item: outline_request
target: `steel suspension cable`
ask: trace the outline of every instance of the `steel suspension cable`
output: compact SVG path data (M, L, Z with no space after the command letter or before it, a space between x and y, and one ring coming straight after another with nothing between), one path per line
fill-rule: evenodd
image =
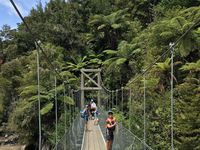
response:
M118 90L116 90L116 106L115 104L116 108L118 104Z
M111 95L112 93L112 108L114 108L114 91L112 91Z
M122 104L121 108L122 106L121 110L124 115L123 111L123 107L124 103L123 105L124 101L124 88L122 86L121 91L121 96Z
M58 138L57 125L58 118L57 113L58 110L57 105L57 96L56 85L57 80L56 75L60 78L59 79L63 81L64 82L62 77L60 75L57 69L54 68L56 68L52 63L48 56L46 54L42 46L41 47L41 42L37 40L37 39L33 33L31 29L20 12L13 0L10 0L11 3L13 7L16 11L19 16L27 29L27 30L32 36L32 38L36 46L36 48L39 48L47 61L51 69L52 67L55 74L55 111L56 115L55 113L56 121L56 145L58 141L57 138ZM40 92L38 92L38 106L39 112L38 110L39 116L38 115L39 129L39 150L41 150L41 137L42 139L41 132L41 124L40 107ZM38 87L38 91L40 91L39 84L40 84L39 81L39 66L38 64L40 63L37 63L37 74L38 82L37 80ZM39 57L37 58L39 62ZM75 112L75 107L74 110ZM57 150L57 147L56 148Z
M170 43L171 55L171 80L170 85L171 83L171 97L170 95L171 103L171 149L174 150L174 123L173 125L174 121L174 111L173 113L174 106L173 91L173 85L174 71L173 67L174 63L173 61L174 55L174 43Z
M72 122L74 119L74 105L75 105L74 94L73 89L71 89L71 96L74 102L74 103L72 106L72 120L73 118Z
M57 77L56 76L54 77L55 83L55 119L56 123L55 127L56 133L56 142L55 140L56 146L58 141L58 126L57 128L58 123L58 119L57 110L58 112L57 105ZM56 150L57 150L57 146L56 147Z
M163 57L170 51L171 51L171 47L170 47L162 54L152 63L146 68L145 67L145 71L138 75L134 80L130 81L127 85L129 85L134 82L139 78L144 75L147 71L152 69L155 64ZM198 26L200 22L200 19L199 19L185 31L173 44L173 47L177 45L181 40L182 39L196 26Z
M69 111L69 115L70 117L69 116L70 121L69 122L71 128L71 104L68 105ZM69 85L68 88L68 94L67 92L68 97L72 96L70 94L70 89L71 89Z
M40 95L40 63L39 54L39 50L37 50L37 83L38 97L38 120L39 134L39 142L38 149L41 150L42 146L41 147L42 143L41 140L42 140L41 125L41 111L40 113L41 108Z
M70 118L69 124L71 128L72 126L72 117L71 108L71 104L68 105L69 109L69 120ZM68 97L71 97L71 88L68 84ZM71 134L69 134L69 138L71 139ZM70 143L71 143L71 142L70 141Z
M110 101L112 101L111 92L109 92L109 108L110 110L112 106L111 105L112 102Z
M106 100L107 98L106 102L107 101L106 105L107 107L107 111L109 108L109 93L108 95L106 91L106 96L107 96Z
M20 17L24 23L29 32L32 34L35 42L38 46L44 55L51 67L52 65L53 69L54 67L51 62L48 58L43 49L40 45L38 41L36 39L28 25L22 16L18 9L13 1L14 0L10 0L10 1L14 8L17 12ZM173 138L173 107L174 103L173 96L173 62L172 62L171 69L171 148L174 149ZM199 18L198 21L191 26L185 33L180 36L174 44L174 46L178 44L181 39L194 27L198 24L199 24L200 20ZM159 60L165 55L166 55L169 50L169 49L166 51L159 57L148 67L146 67L148 68L144 70L146 71L142 73L141 76L146 72L152 68L156 63ZM136 78L127 84L128 85L129 85L135 81L136 81L137 77L138 79L139 77L138 75ZM60 77L59 73L55 70L54 70L56 74ZM172 61L173 61L173 53L172 55Z
M65 82L63 83L64 89L64 121L65 131L64 129L66 135L67 129L67 114L66 109L67 111L66 102L66 91ZM64 144L64 150L66 150L66 142ZM67 140L65 135L65 141Z
M132 107L132 91L133 90L129 89L129 130L131 130L131 121Z
M18 15L26 27L28 31L32 36L33 41L34 41L37 46L41 51L42 53L45 57L45 58L49 64L53 69L54 72L55 70L55 72L59 77L62 81L62 78L59 73L55 68L56 68L52 63L48 56L46 54L43 48L40 44L40 43L36 38L29 26L20 12L15 3L13 0L10 0L11 3Z
M144 81L144 86L143 101L143 137L144 141L143 139L144 146L143 144L144 147L144 150L146 149L146 145L145 147L146 143L146 80L145 73L143 77Z
M127 87L128 86L132 83L136 81L141 77L147 72L152 69L155 64L170 51L171 48L169 48L164 52L153 62L148 66L144 69L146 70L142 72L135 77L136 78L131 81L127 83ZM200 19L198 19L195 23L190 26L179 38L175 41L173 46L176 46L181 40L182 39L196 26L198 26L200 23ZM108 91L111 91L105 87L102 81L102 78L101 81L104 89ZM122 88L118 89L120 91L121 89Z
M110 109L112 110L112 90L110 93L110 103L109 101L110 105Z

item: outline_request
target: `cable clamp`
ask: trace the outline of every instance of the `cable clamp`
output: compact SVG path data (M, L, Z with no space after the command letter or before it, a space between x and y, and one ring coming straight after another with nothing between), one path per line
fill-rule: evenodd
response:
M174 51L174 47L175 43L171 42L170 41L169 45L171 53L175 52Z

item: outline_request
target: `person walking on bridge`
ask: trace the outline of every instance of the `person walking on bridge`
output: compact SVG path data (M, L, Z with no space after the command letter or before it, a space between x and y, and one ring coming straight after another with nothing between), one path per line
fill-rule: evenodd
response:
M114 138L114 133L117 123L115 117L114 118L113 113L112 111L108 111L108 118L106 120L106 146L107 150L112 150L112 146Z
M89 109L87 104L84 109L81 113L81 117L84 119L85 123L85 130L87 131L88 130L88 126L89 114Z
M91 118L94 119L96 118L95 114L96 116L97 106L93 99L92 98L90 103L91 109L91 113L90 111L91 115Z

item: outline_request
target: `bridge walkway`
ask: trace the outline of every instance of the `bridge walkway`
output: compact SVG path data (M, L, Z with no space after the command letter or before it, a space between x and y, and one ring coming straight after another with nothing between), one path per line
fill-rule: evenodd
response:
M82 142L83 144L81 150L106 150L105 140L103 136L102 132L99 126L94 123L94 120L89 120L88 123L88 128L87 132L86 130L84 131L83 142Z

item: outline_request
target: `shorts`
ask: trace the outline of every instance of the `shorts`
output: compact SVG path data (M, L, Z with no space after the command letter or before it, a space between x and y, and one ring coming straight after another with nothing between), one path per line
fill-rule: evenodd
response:
M86 116L84 118L85 122L88 122L89 118L90 117Z
M113 141L114 139L114 134L106 134L106 140L109 141Z
M94 115L95 119L99 118L98 117L98 112L95 112Z

